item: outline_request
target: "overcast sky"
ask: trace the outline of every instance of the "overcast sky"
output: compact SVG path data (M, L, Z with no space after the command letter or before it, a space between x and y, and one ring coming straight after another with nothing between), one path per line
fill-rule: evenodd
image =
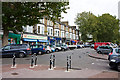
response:
M64 21L69 21L69 25L72 26L76 25L74 23L77 13L80 13L85 11L88 12L89 11L96 15L96 16L101 15L105 13L108 13L114 16L117 16L118 18L118 3L120 0L69 0L69 5L70 9L66 11L69 13L65 14L62 13L62 16L65 18L61 20Z

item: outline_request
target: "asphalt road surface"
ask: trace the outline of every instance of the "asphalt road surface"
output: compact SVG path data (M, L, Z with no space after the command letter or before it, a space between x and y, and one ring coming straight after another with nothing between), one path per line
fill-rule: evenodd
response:
M89 53L93 53L96 51L90 48L84 48L82 49L77 49L65 51L55 52L50 54L38 55L38 59L37 64L44 65L49 65L50 56L51 54L55 54L56 58L56 66L65 67L66 67L67 60L67 56L71 55L72 57L72 68L75 69L79 70L82 69L90 69L106 71L116 71L111 69L110 68L108 64L108 61L106 60L97 59L89 57L88 55ZM31 56L28 56L24 58L16 58L16 64L30 64ZM2 58L2 65L11 64L12 66L12 58Z

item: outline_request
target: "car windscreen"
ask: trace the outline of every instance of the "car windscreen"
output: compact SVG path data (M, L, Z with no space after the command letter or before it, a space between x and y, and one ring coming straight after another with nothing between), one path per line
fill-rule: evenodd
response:
M116 53L119 53L120 55L120 49L115 49Z
M56 47L60 47L60 45L56 45Z

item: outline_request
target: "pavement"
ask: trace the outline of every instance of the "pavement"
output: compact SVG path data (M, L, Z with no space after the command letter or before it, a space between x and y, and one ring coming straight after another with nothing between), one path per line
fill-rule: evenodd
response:
M11 65L5 65L1 67L3 67L2 74L2 78L108 78L109 75L109 78L118 78L119 76L118 77L118 72L113 72L101 71L89 69L76 70L74 69L69 70L69 72L66 71L66 68L62 67L57 67L53 70L49 70L49 66L45 65L39 65L34 68L29 68L29 64L19 64L15 67L17 68L11 68Z
M96 52L92 53L90 53L87 55L93 58L105 60L108 60L108 55L106 54L99 54Z

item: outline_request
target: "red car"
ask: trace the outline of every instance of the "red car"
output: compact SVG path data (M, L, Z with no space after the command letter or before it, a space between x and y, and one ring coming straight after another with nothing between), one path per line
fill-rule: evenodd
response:
M95 41L94 46L95 51L98 46L110 45L110 42L96 42Z

